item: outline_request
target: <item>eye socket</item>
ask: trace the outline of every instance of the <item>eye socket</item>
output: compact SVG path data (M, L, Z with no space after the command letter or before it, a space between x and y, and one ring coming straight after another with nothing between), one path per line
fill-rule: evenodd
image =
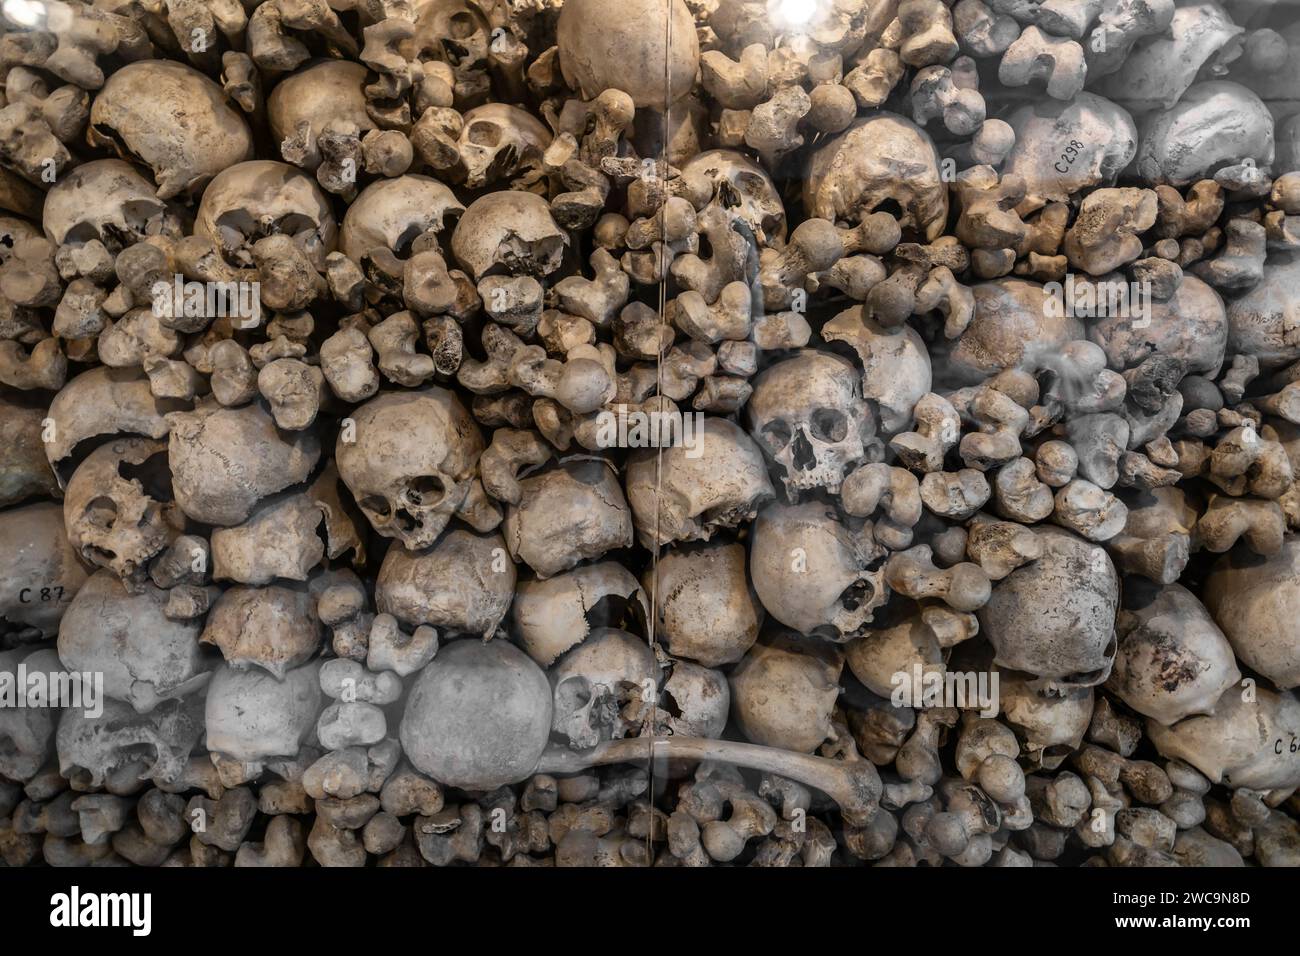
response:
M385 498L375 495L370 495L362 498L358 503L360 507L368 511L374 512L378 517L385 518L389 516L391 509L388 502Z
M446 493L445 483L438 476L419 476L411 481L406 490L406 496L409 502L416 506L432 506L442 499Z
M501 128L493 123L479 121L471 124L467 132L467 140L474 145L489 147L497 147L501 141Z
M786 447L792 439L792 432L788 424L781 420L775 420L764 425L761 430L761 434L772 450L778 451Z
M847 416L842 412L833 408L823 408L813 411L810 422L810 429L813 436L823 442L837 443L846 439L848 431L848 423Z
M106 531L111 530L115 522L118 510L116 504L111 498L101 496L95 498L86 506L85 513L88 520L97 527Z

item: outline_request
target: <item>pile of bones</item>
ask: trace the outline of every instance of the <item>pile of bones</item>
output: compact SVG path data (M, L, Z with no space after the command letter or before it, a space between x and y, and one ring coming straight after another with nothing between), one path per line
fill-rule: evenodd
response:
M0 670L12 691L0 711L0 852L6 865L1120 866L1300 865L1300 24L1285 0L831 0L780 5L736 0L6 0L0 48ZM91 674L104 690L98 709L30 690L31 674Z

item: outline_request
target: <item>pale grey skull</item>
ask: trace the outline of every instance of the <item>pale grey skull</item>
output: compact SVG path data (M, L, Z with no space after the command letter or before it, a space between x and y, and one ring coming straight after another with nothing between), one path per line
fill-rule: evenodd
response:
M106 787L111 792L133 792L144 779L172 783L181 776L191 753L203 732L203 702L201 694L181 699L165 701L147 714L137 713L129 704L109 698L104 699L102 715L91 717L82 709L66 707L60 720L56 737L60 773L72 783L73 789L87 791Z
M849 361L831 353L802 349L792 357L772 365L757 376L746 410L749 432L770 459L783 469L781 477L788 501L797 501L803 493L819 488L837 494L845 475L862 462L882 460L884 447L876 437L873 411L861 397L859 373Z

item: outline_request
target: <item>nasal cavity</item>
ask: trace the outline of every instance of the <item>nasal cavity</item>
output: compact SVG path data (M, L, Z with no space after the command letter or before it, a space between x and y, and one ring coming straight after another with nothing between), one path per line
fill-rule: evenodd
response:
M799 428L794 438L792 451L793 463L798 470L813 470L817 464L814 451L803 430Z

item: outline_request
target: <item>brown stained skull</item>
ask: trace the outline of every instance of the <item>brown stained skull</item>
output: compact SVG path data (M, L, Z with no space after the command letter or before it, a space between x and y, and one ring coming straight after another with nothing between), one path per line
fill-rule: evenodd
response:
M339 237L339 250L360 265L363 256L375 248L387 249L402 259L410 254L412 241L426 232L442 233L449 228L448 219L460 216L465 210L448 187L431 177L412 174L376 181L364 189L350 205L344 217Z
M122 437L96 449L78 467L67 484L64 501L65 523L69 541L88 563L109 569L130 585L138 585L151 559L163 550L177 534L170 478L166 460L166 442L138 437Z
M272 134L282 155L289 156L286 146L302 149L301 161L295 155L295 162L306 170L315 171L321 161L317 139L326 125L333 121L354 124L361 135L376 128L366 109L367 102L364 91L368 75L368 69L363 64L342 60L326 60L303 68L279 81L267 98L267 116Z
M702 176L713 184L714 194L711 202L723 208L732 217L745 223L760 243L781 242L785 239L787 226L785 210L780 194L766 170L742 153L727 149L715 149L698 153L682 166L682 178Z
M552 137L545 125L524 110L506 103L489 103L470 110L464 114L464 123L458 142L458 150L465 172L464 186L469 189L479 189L513 178L528 169L537 167Z
M541 278L558 270L569 241L568 236L556 223L545 199L532 193L509 190L492 192L478 198L465 211L452 234L451 249L458 263L477 281L489 275L528 275Z
M610 628L598 628L581 644L568 652L548 673L554 690L552 729L567 739L573 749L588 749L603 741L636 735L652 711L657 693L659 670L654 654L645 640L624 631Z
M196 215L195 233L209 237L231 263L241 266L253 266L252 245L262 238L275 235L290 235L319 269L323 265L325 256L334 250L338 237L338 231L329 200L316 183L293 167L283 163L265 160L254 160L227 167L215 177L204 192Z
M481 431L457 397L448 390L436 386L418 391L381 393L353 412L354 434L341 430L335 454L340 476L374 529L383 536L399 540L410 551L432 546L469 492L484 445Z
M820 488L837 494L844 476L861 462L882 458L883 449L875 434L874 414L860 395L859 373L849 361L831 353L802 349L791 357L766 368L753 382L754 389L746 409L750 434L771 459L784 470L781 476L788 501L797 501L801 494Z

